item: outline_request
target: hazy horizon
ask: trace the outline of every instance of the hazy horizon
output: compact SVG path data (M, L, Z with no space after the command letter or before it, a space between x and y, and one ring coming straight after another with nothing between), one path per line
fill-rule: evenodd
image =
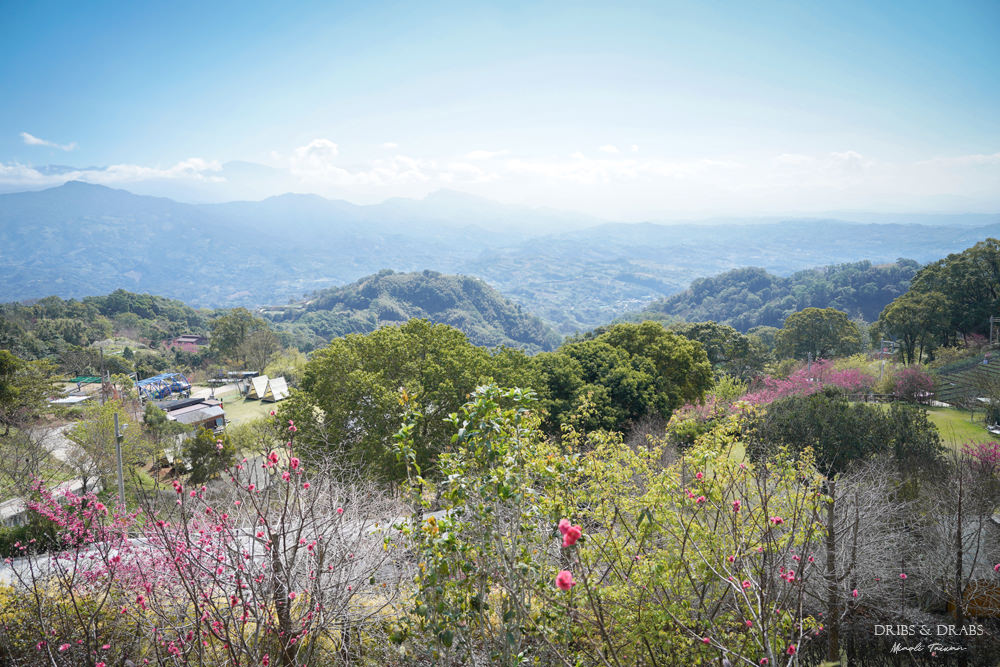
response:
M253 201L292 191L371 205L394 197L419 198L445 188L508 204L576 211L611 221L684 220L732 216L820 216L839 211L874 213L993 213L1000 210L1000 49L992 33L1000 21L1000 5L986 1L955 4L846 3L841 5L636 3L470 7L456 2L432 5L312 3L287 7L253 6L234 13L221 6L181 3L164 6L53 3L7 6L0 10L0 57L19 64L0 73L9 102L0 108L0 186L3 190L38 189L76 179L189 202Z

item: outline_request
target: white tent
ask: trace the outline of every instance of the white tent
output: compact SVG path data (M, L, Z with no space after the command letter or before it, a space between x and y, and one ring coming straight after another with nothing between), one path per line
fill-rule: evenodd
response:
M286 381L283 376L269 379L266 391L261 397L262 401L275 402L288 398L289 392Z
M250 379L250 386L246 398L249 399L259 399L263 397L267 390L269 377L265 375L260 375Z

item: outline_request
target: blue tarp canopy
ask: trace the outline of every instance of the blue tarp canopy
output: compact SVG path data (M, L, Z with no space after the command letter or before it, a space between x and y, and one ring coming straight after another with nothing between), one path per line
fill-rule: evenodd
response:
M190 391L191 385L183 374L176 372L166 372L155 376L138 381L136 386L140 393L149 399L162 399L175 394Z

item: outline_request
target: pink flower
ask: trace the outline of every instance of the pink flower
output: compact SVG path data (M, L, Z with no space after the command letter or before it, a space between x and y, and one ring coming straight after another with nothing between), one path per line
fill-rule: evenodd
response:
M695 479L701 480L704 476L702 472L697 472L695 477L697 478Z
M852 592L852 597L857 598L859 594L857 589L853 589Z
M96 663L95 667L106 667L106 663L102 661Z
M698 504L702 503L706 501L706 497L702 495L703 496L698 496L695 500L696 504Z
M741 502L740 500L736 500L732 503L733 511L735 512L739 512L741 507Z
M297 596L296 591L295 593L294 591L289 593L288 598L293 601L295 600Z
M342 515L344 513L344 509L342 507L338 507L336 511L338 515Z
M309 482L305 482L303 485L303 489L307 490L310 488L310 484Z
M708 637L703 637L701 641L706 645L711 643L711 639Z
M291 432L297 432L297 427L293 425L288 428L288 430Z
M900 579L902 580L906 580L908 578L906 574L905 573L901 573L900 575Z
M269 413L270 416L275 416L276 414L277 413L273 410L272 409Z
M795 655L796 653L796 646L794 645L789 645L788 649L786 650L786 654L789 655Z
M770 518L770 522L774 525L780 525L784 523L784 519L781 517L777 516L773 516L771 517Z
M749 628L753 626L753 622L750 620L746 620L745 623L746 627Z
M68 650L72 646L68 643L63 643L65 644L60 645L58 649L61 652Z
M752 585L750 581L745 579L742 583L742 587L745 589L749 589Z
M295 458L294 456L290 458L290 466L293 470L298 468L300 464L300 460L296 457Z
M567 570L563 570L557 574L555 582L557 588L564 591L569 591L576 583L573 579L571 572Z
M276 464L277 463L279 458L277 452L272 451L269 455L268 459L272 464Z
M768 658L762 658L759 662L760 665L767 665L770 663L769 662Z
M558 525L558 529L563 536L565 536L567 532L571 525L570 520L564 518L559 521Z
M565 531L563 542L563 547L569 547L574 545L582 535L582 530L580 526L577 525L571 526Z
M1000 572L1000 563L997 563L994 567L994 571L996 572Z

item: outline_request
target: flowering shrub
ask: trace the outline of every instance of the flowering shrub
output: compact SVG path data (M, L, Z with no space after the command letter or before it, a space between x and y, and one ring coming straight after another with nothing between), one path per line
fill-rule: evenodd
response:
M29 507L59 527L60 549L48 555L29 555L8 561L18 606L16 630L5 621L0 631L0 645L10 646L19 663L61 665L138 663L235 665L252 664L290 665L324 663L355 653L362 631L375 632L382 626L380 615L395 604L406 569L389 565L392 556L378 527L388 525L400 509L374 492L372 487L340 482L327 471L307 471L293 452L294 423L287 426L285 444L234 465L213 487L173 481L171 487L132 511L108 507L91 494L56 497L41 484L36 486L40 498Z
M754 405L768 404L780 399L795 395L806 396L817 392L828 386L837 387L849 393L856 393L870 390L875 383L875 378L862 370L855 368L836 369L830 361L818 360L810 366L804 366L793 372L786 378L765 377L754 390L744 396L743 400Z
M896 375L895 393L902 400L913 402L926 402L932 394L934 387L933 379L926 373L917 368L911 366L900 370Z

